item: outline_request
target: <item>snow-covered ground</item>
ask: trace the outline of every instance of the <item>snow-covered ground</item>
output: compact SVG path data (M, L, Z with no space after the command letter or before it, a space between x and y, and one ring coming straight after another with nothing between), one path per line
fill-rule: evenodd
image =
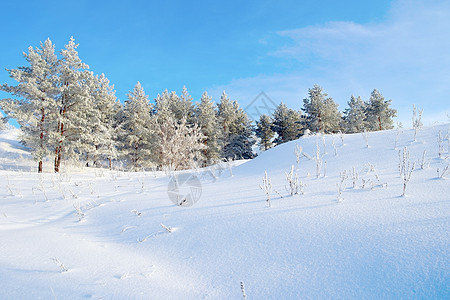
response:
M449 164L449 125L439 125L419 130L417 141L413 141L413 131L408 129L369 133L367 146L362 134L344 135L311 136L278 146L245 163L231 169L227 167L192 171L202 184L200 200L191 207L176 206L169 200L167 188L171 179L163 173L151 172L129 173L88 168L61 174L29 172L36 167L29 154L17 141L17 131L3 131L0 137L0 299L74 299L78 298L111 299L242 299L241 281L248 299L373 299L450 298L450 170L441 178L437 178ZM398 171L399 153L405 146L410 152L411 163L417 163L406 191L406 196L402 197L402 181ZM304 195L288 196L286 175L293 164L304 186ZM265 170L272 181L273 189L270 208L260 187ZM323 163L319 178L316 178L316 155L318 145ZM301 145L304 153L296 164L295 145ZM340 197L337 192L342 176L347 177L343 182ZM185 193L200 192L184 187ZM442 137L441 150L438 141L439 131Z

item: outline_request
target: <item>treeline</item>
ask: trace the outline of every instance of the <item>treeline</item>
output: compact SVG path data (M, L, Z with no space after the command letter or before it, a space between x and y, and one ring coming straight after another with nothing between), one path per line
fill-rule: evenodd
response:
M297 139L306 133L352 133L370 131L384 130L393 128L393 119L396 115L396 110L390 107L392 100L386 100L378 90L374 89L368 101L363 101L359 95L356 99L353 95L348 103L348 107L343 114L338 110L338 106L323 90L320 86L315 85L308 92L308 98L303 100L303 106L300 111L296 111L287 107L284 103L278 105L272 115L261 115L257 122L256 131L256 135L260 140L260 145L262 150L266 150L276 145Z
M79 57L76 50L78 46L72 37L58 55L52 42L48 39L37 48L30 47L24 55L29 65L9 70L10 77L17 81L17 85L2 84L1 89L16 97L0 99L0 107L6 115L4 120L15 119L23 131L22 142L31 149L34 158L38 164L38 172L43 172L43 162L48 159L52 160L54 172L60 172L62 162L69 160L81 161L88 166L113 168L114 163L135 171L150 167L173 170L210 165L222 160L251 158L255 156L252 148L258 141L263 149L298 138L307 131L328 133L341 131L352 132L392 128L392 119L396 111L389 108L391 100L386 101L376 89L367 103L353 96L343 117L333 100L326 95L318 85L311 89L302 109L304 113L287 108L285 104L280 104L271 116L262 115L255 128L245 112L236 101L231 101L224 91L217 105L205 91L199 102L194 103L185 86L180 95L166 90L151 102L139 82L127 96L127 100L123 104L116 98L114 88L104 75L95 75Z

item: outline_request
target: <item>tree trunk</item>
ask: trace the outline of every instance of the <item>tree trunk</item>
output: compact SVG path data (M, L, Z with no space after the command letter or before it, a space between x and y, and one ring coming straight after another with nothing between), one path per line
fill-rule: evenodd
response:
M60 148L58 145L55 150L55 154L54 169L55 173L59 173L60 157L59 150L60 152Z
M62 143L62 138L64 134L64 125L62 122L60 129L61 127L61 138L55 152L56 152L55 163L55 172L59 174L61 161Z
M43 108L41 108L41 112L40 131L40 142L41 154L42 156L44 145L44 131L45 113L45 109ZM38 167L38 173L42 173L43 169L43 165L42 158L39 162ZM44 100L43 98L42 101Z

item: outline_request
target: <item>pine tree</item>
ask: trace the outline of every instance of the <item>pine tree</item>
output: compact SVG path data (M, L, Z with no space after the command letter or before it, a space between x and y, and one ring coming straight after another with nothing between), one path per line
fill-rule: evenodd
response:
M218 103L218 118L222 133L222 158L227 159L247 159L255 157L252 150L252 147L255 141L251 138L252 132L251 122L245 112L241 109L236 101L231 102L224 90L221 97L220 103Z
M265 114L264 114L260 116L259 121L256 122L256 132L255 132L257 137L260 138L260 149L265 151L266 150L267 150L273 146L273 142L272 141L274 137L275 133L272 129L273 125L273 121L271 117Z
M341 126L342 116L338 109L338 104L334 102L334 100L330 97L329 97L324 100L322 123L323 125L323 132L326 133L336 133L340 131L341 131Z
M57 100L57 131L51 135L52 143L55 148L55 161L54 168L55 172L60 172L61 160L70 158L77 159L86 151L86 143L83 142L88 139L90 122L89 120L92 112L92 98L89 92L89 85L88 81L91 73L86 70L90 67L81 61L76 50L78 46L72 37L61 53L62 57L59 64L59 82L60 94Z
M381 93L376 89L374 89L370 97L367 107L366 112L368 129L372 131L384 130L393 128L393 120L392 118L396 116L397 110L390 108L392 100L385 101Z
M330 133L339 131L340 127L341 116L338 110L338 106L331 97L325 98L329 95L323 93L323 89L319 85L314 85L314 87L308 91L309 97L303 100L305 106L301 109L307 114L307 122L309 129L313 132Z
M352 95L350 100L348 103L349 107L345 111L344 116L346 131L348 133L356 133L365 131L367 129L366 114L367 104L362 100L360 96L356 98Z
M8 118L12 118L16 119L24 134L21 141L32 150L32 154L34 158L38 163L38 172L43 172L43 158L50 156L49 141L49 134L55 130L55 114L56 106L55 99L58 93L57 82L57 75L58 59L55 53L55 48L49 38L45 42L40 44L40 48L35 49L29 47L29 54L24 53L25 58L30 65L27 67L19 67L18 69L8 70L10 77L18 82L17 86L2 85L1 89L14 95L19 99L1 99L0 106L6 114Z
M205 137L204 143L206 147L203 151L203 155L204 165L214 164L220 160L220 155L221 149L219 141L221 132L219 126L217 115L214 104L211 97L205 91L202 95L200 102L197 106L196 111L195 117L196 121L200 128L201 132Z
M313 132L319 132L323 131L322 118L322 109L325 95L323 95L321 86L314 85L314 87L308 91L309 97L303 100L305 106L301 109L307 114L307 121L308 129Z
M187 91L186 87L183 87L181 98L173 91L169 93L167 89L154 100L156 104L155 109L156 113L163 118L170 117L180 122L184 118L188 124L192 125L194 116L194 107L192 102L192 98Z
M303 119L300 113L292 109L287 108L287 107L284 103L280 103L275 110L273 114L273 123L272 130L278 135L273 142L278 145L283 143L297 139L303 134Z
M158 94L158 95L155 100L154 114L158 116L158 122L164 122L164 120L172 118L177 119L173 111L173 107L176 105L172 103L175 101L173 100L178 101L178 97L173 91L170 95L167 89L161 94Z
M118 157L117 146L118 125L116 117L121 108L116 98L114 88L104 74L99 75L101 76L90 77L91 86L90 84L91 89L90 93L93 98L93 108L90 120L91 125L89 127L91 131L89 137L90 138L89 142L92 146L93 152L88 154L93 160L95 166L100 166L102 161L107 160L110 170L112 167L112 160Z
M152 152L152 143L151 141L154 130L154 122L151 117L152 108L147 96L144 91L139 81L134 88L134 90L127 95L128 99L125 103L123 111L121 127L123 131L123 135L124 153L131 162L132 169L136 171L151 164Z
M181 96L176 98L177 100L176 102L172 103L172 111L174 114L176 119L179 120L185 119L187 122L187 124L191 124L190 125L194 123L194 107L192 99L185 86L183 86Z

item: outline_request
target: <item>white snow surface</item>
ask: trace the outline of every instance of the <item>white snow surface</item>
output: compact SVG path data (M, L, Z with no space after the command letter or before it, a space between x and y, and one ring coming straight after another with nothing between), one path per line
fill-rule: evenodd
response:
M449 163L449 125L438 125L420 130L415 142L413 129L401 129L395 150L396 130L368 133L368 149L361 134L343 135L343 142L339 135L310 136L278 146L232 169L215 167L215 179L207 169L191 171L202 183L202 192L199 201L190 207L175 206L169 199L167 189L170 178L161 172L142 172L136 173L87 168L52 175L50 162L45 162L46 173L37 175L35 165L26 149L17 142L18 130L2 131L0 138L0 299L242 299L241 281L248 299L450 299L450 171L442 178L438 178L438 168L442 171ZM407 147L416 166L404 197L398 169L399 152L403 147ZM326 174L316 178L316 163L303 155L297 166L294 151L296 145L301 145L306 156L313 157L318 144L326 164ZM303 195L288 196L285 172L289 171L292 163L305 186ZM345 180L340 202L337 185L342 171L354 168L359 175L354 189L351 177ZM266 170L273 186L271 208L266 204L264 192L259 188ZM440 157L438 141L439 131L443 138ZM84 216L80 219L74 207L79 206ZM425 169L420 167L424 149L425 153Z

